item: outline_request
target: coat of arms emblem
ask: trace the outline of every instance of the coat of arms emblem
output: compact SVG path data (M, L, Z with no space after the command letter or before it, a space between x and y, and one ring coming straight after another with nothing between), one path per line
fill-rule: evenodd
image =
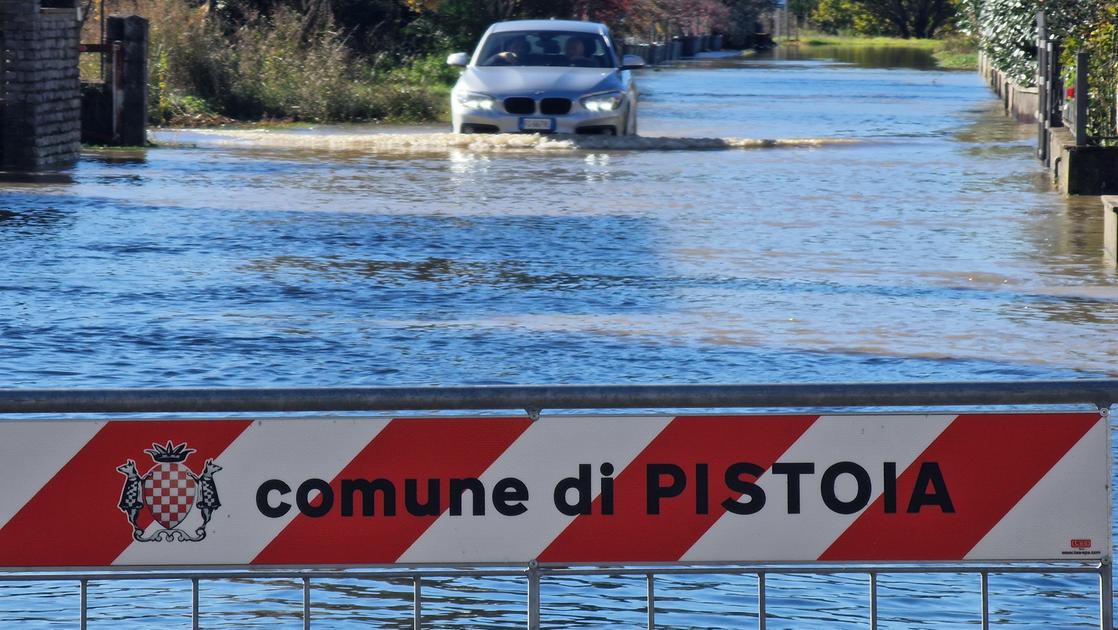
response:
M196 450L188 448L186 443L176 445L169 441L165 445L155 444L144 452L152 457L154 464L143 476L137 470L135 461L130 459L115 469L126 476L118 506L126 515L133 528L133 538L139 542L162 541L202 541L206 536L206 527L213 513L221 505L213 475L222 469L210 459L206 460L201 474L196 474L183 462ZM140 518L145 508L160 528L145 536L145 528L140 525ZM181 529L195 507L202 520L195 525L193 533Z

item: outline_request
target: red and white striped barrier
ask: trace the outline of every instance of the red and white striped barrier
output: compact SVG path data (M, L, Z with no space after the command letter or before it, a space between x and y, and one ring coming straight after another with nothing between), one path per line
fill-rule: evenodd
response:
M253 420L47 421L0 422L0 568L144 566L148 567L525 563L768 562L831 561L856 562L1051 560L1102 560L1110 558L1108 431L1102 415L1095 413L930 415L590 416L451 418L304 418Z

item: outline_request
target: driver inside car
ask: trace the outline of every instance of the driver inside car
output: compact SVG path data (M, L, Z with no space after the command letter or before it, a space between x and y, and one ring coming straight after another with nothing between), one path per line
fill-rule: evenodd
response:
M487 59L483 65L525 65L531 49L531 47L526 38L522 36L517 36L509 40L505 46L505 50L494 55Z

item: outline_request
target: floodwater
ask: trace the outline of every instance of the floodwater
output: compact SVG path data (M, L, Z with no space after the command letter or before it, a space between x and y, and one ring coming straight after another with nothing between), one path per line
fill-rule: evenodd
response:
M255 132L158 131L159 147L137 152L93 152L62 178L0 184L0 367L5 387L329 386L572 383L792 383L919 380L1011 380L1115 376L1118 275L1103 257L1100 200L1061 198L1032 154L1031 127L1013 123L974 73L935 71L924 53L834 49L685 64L642 72L641 136L637 141L448 138L445 125L398 128L348 126ZM1020 628L1097 627L1097 583L1093 576L991 576L992 623ZM884 575L880 585L880 628L953 628L979 624L978 577ZM860 628L868 626L867 578L770 576L768 628ZM663 627L756 627L756 577L665 577L657 586L658 623ZM545 627L641 627L644 579L545 579L543 595ZM521 581L460 579L425 584L425 620L435 627L520 627L525 603ZM300 584L285 580L204 584L201 607L206 628L302 627ZM179 581L91 584L91 628L189 627L189 589ZM315 620L323 627L411 627L410 585L336 579L315 590ZM73 584L29 582L0 585L3 628L76 627L77 594Z

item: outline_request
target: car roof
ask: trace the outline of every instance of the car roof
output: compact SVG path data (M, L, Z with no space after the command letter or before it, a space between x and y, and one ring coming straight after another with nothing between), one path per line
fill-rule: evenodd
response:
M609 29L603 24L594 22L570 20L514 20L495 23L489 27L489 32L493 33L528 30L555 31L566 31L607 34Z

